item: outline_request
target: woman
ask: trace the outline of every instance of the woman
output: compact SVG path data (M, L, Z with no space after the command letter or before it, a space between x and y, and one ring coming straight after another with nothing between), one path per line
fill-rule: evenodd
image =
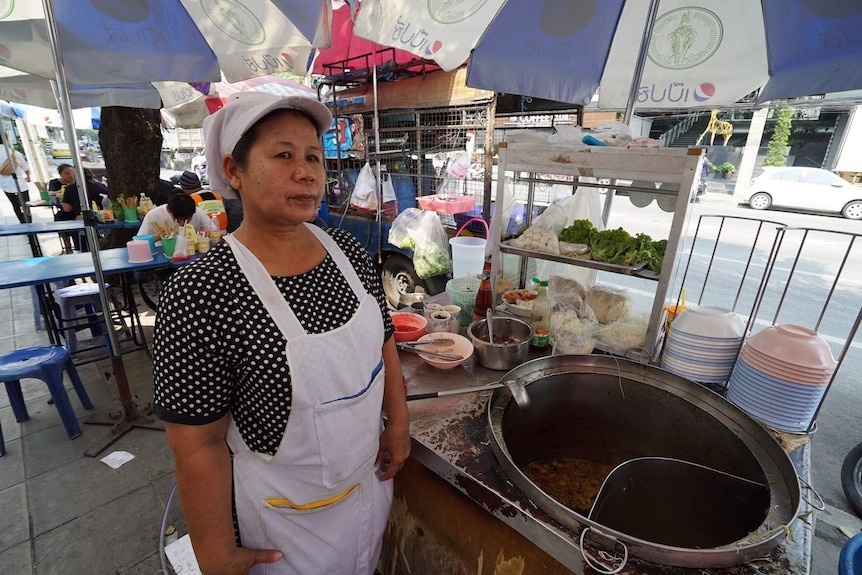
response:
M56 197L57 211L54 215L54 221L63 221L76 220L80 216L81 210L80 201L75 184L75 168L66 163L58 165L58 177L49 181L48 190L51 195ZM72 243L77 251L81 248L80 236L78 232L73 233L61 232L60 236L66 253L72 253Z
M306 222L312 219L323 196L325 177L320 136L330 127L331 115L319 102L301 97L283 98L252 92L239 94L204 123L209 169L213 186L229 186L243 199L244 223L224 243L174 274L161 297L155 331L155 403L175 458L180 497L196 555L205 574L243 574L258 563L272 563L251 571L272 574L369 574L374 571L392 498L392 479L409 455L408 416L399 361L383 292L368 255L354 237L339 229L322 230ZM388 419L384 431L381 425L381 406Z

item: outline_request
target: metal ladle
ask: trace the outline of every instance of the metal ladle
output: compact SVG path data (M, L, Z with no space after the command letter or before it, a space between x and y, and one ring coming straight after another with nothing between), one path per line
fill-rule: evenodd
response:
M491 308L489 307L486 312L486 322L488 333L489 338L489 342L492 346L494 344L493 329L493 313Z
M453 395L486 391L503 387L507 387L512 395L513 399L520 409L525 410L530 407L530 399L524 386L516 380L509 380L504 382L498 382L481 386L454 389L428 393L410 394L406 396L407 401L436 398Z

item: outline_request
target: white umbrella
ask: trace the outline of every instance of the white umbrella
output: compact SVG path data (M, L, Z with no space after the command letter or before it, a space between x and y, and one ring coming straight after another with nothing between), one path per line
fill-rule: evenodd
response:
M104 85L70 85L70 102L73 109L92 107L117 106L156 109L166 106L174 106L193 101L203 95L184 82L148 82ZM57 95L53 80L0 65L0 97L13 102L47 108L58 108Z
M271 76L259 76L238 82L230 83L225 80L215 83L195 84L193 88L202 93L201 97L187 103L170 107L166 106L162 111L162 118L166 128L200 128L206 117L223 107L229 97L237 92L256 91L282 96L302 96L316 98L316 91L290 79L269 75Z
M448 70L468 62L468 86L586 105L601 83L600 106L620 108L637 99L640 106L681 108L710 107L731 103L762 86L761 100L792 97L862 88L862 44L858 32L862 27L862 2L851 0L668 0L635 1L613 0L492 0L468 2L363 0L354 29L356 35L433 60ZM644 79L631 86L641 69ZM638 49L644 36L649 45ZM655 17L651 16L652 3L657 8Z

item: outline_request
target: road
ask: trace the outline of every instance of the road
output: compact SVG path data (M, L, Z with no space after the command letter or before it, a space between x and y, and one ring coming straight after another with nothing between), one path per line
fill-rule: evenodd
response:
M757 237L758 223L739 218L758 218L782 223L791 227L862 234L862 221L850 221L837 216L802 214L780 211L757 211L738 205L725 194L707 193L697 204L692 204L685 239L681 246L681 264L670 292L677 298L686 265L689 261L685 282L687 302L725 306L748 316L764 271L764 264L776 237L775 226L763 225ZM817 329L821 336L830 343L836 358L840 354L862 303L862 240L853 245L844 261L852 236L788 228L778 252L778 263L768 281L762 304L756 316L756 328L774 323L796 323ZM837 572L838 552L849 535L860 531L862 521L854 515L841 489L840 470L845 455L862 440L862 383L858 375L862 370L862 334L857 334L823 403L812 438L812 469L814 486L828 505L826 511L818 512L812 571L813 575L832 575ZM654 202L646 208L636 208L625 196L616 196L609 227L621 226L633 233L646 233L657 239L667 237L673 215L661 211ZM628 287L635 292L635 307L647 306L652 294L642 280L623 278ZM721 218L711 216L729 216L720 229ZM830 304L823 309L831 289ZM834 280L843 263L839 281ZM614 276L614 283L620 284L619 276ZM692 246L695 230L698 238Z

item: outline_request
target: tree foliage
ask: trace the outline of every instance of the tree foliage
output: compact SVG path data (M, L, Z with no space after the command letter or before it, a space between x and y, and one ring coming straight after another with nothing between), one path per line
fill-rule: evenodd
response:
M763 166L785 166L787 157L786 150L790 136L792 119L792 110L787 107L782 107L775 111L776 124L771 138L770 139L765 160Z

